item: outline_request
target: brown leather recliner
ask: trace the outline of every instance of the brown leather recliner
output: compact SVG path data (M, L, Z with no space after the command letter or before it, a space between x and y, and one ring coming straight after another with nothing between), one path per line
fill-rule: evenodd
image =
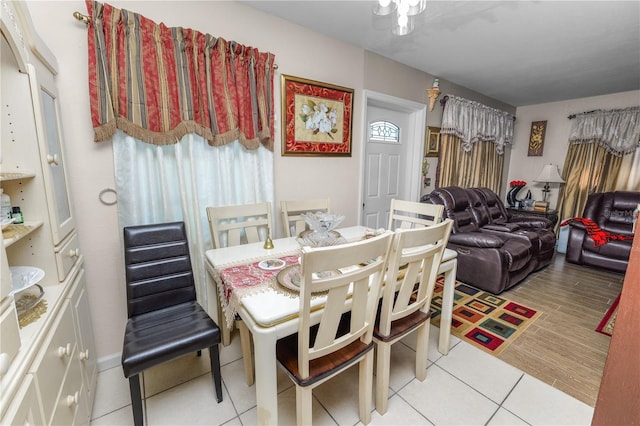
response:
M585 225L574 221L569 224L570 228L567 247L566 260L572 263L607 269L613 271L624 273L626 270L631 250L632 240L610 240L606 243L597 247L592 237L588 235ZM594 193L588 197L582 217L594 221L603 231L607 231L613 234L632 236L633 211L640 202L640 192L622 191Z
M510 216L507 212L502 201L497 194L488 188L472 188L472 190L482 198L482 202L477 205L477 209L474 209L478 222L482 229L496 229L495 226L503 226L510 230L501 229L503 231L528 234L533 233L538 237L532 239L538 242L538 250L536 256L538 264L535 269L538 270L550 264L553 258L555 251L556 237L553 228L553 223L548 219L542 217L528 216ZM488 221L489 226L485 225Z
M533 236L525 235L512 235L508 232L487 232L482 230L477 222L472 204L478 202L479 196L472 191L457 187L438 188L427 196L423 197L421 201L444 205L445 217L452 219L454 223L453 231L449 239L448 247L457 251L458 255L457 279L481 289L497 294L513 286L525 278L537 265L538 242L532 243Z

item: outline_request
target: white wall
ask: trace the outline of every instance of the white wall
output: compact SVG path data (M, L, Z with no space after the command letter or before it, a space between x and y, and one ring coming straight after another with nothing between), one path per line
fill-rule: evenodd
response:
M510 166L508 176L508 182L514 180L525 180L528 184L517 196L522 199L526 193L527 189L531 190L533 199L542 200L542 190L545 183L537 183L532 181L538 176L544 165L551 163L557 166L561 174L569 145L568 139L573 121L568 119L568 115L599 109L613 109L640 105L640 90L550 103L518 107L516 111L517 118L514 131L514 141L511 151ZM547 127L542 157L528 157L528 145L530 133L531 122L547 120ZM548 199L552 208L556 208L559 189L558 184L550 184L551 191Z

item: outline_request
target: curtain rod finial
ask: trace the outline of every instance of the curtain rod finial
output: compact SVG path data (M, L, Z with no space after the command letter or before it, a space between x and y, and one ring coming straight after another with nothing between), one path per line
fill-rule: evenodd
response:
M90 23L90 17L82 14L80 12L76 11L73 13L73 17L87 25Z

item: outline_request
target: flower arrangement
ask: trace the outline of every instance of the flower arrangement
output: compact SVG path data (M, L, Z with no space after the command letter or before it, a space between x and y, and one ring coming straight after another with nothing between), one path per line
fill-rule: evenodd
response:
M512 187L519 186L524 186L528 183L526 181L518 180L514 180L510 182L510 186Z

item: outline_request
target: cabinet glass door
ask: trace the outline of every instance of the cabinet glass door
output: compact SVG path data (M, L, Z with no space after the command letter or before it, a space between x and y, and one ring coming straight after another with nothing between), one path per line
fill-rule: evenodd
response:
M60 129L58 100L53 80L53 76L41 68L38 73L32 81L38 82L39 101L41 114L38 125L41 154L51 225L52 236L54 244L58 244L74 229L75 225L71 207L64 164L64 156L62 146L62 134Z

